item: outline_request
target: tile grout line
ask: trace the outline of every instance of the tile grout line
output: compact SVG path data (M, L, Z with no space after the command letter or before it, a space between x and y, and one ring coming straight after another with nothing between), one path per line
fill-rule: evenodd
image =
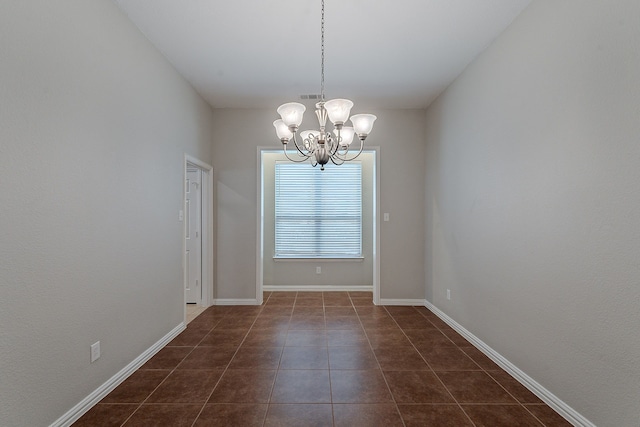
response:
M274 377L269 394L267 398L266 404L266 408L262 423L263 427L266 423L267 419L271 405L271 400L277 379L279 370L280 370L280 365L282 360L282 356L284 352L284 342L283 344L278 363L278 367L276 368ZM289 322L287 326L287 336L288 332L292 314L293 312L293 308L295 305L295 298L293 304L291 312L289 316ZM268 300L263 303L266 307ZM296 293L296 299L297 297L297 291ZM270 294L269 298L270 300L271 296ZM285 344L286 342L286 336L285 338Z
M464 409L460 403L455 397L449 389L444 383L433 368L414 344L412 340L407 336L402 327L398 323L393 315L389 311L386 307L384 307L387 312L398 326L403 334L408 340L411 344L413 348L417 351L420 356L430 369L433 374L440 383L451 397L460 410L462 411L472 425L476 426L475 422L471 418ZM437 329L439 330L436 325L418 311L414 306L414 310L424 317L428 321ZM451 342L455 345L455 344L447 335L443 333Z
M135 410L122 422L121 427L125 425L140 409L147 401L155 391L157 391L160 386L177 370L180 365L195 349L199 343L203 341L206 336L211 332L220 321L219 319L218 322L213 326L209 332L202 337L198 343L194 345L192 349L186 354L174 368L170 370L169 374L153 389L143 401L139 403ZM135 371L136 372L142 370L142 366ZM164 349L169 346L168 343L160 351ZM161 370L160 368L156 370Z
M240 348L246 339L254 324L260 314L263 310L265 306L262 306L255 316L255 318L251 325L247 330L243 338L230 359L211 391L208 395L202 407L196 416L191 426L193 427L204 410L209 400L220 383L224 375L227 371L233 360L237 354ZM208 334L200 340L198 344L201 343ZM215 328L215 326L208 332L211 333ZM220 319L225 318L229 315L227 314ZM216 323L217 327L221 320Z
M273 382L266 402L267 406L264 417L262 425L264 426L266 423L272 403L271 401L280 370L282 358L286 344L286 340L290 329L291 320L294 312L295 307L295 303L297 299L297 291L289 316L289 322L287 325L287 329L284 343L283 343L277 368L276 368ZM266 301L265 304L266 307Z
M336 423L333 398L333 391L331 375L331 367L329 349L328 339L328 335L326 332L326 307L324 301L324 294L322 294L323 304L323 314L325 321L326 352L327 356L327 363L329 379L329 393L330 391L329 398L330 396L331 414L332 426L335 426Z
M515 403L501 402L488 402L484 403L480 402L467 403L466 405L472 406L477 405L504 405L521 406L524 410L530 414L539 422L544 426L545 424L528 409L525 404L521 402L497 380L494 377L489 371L483 367L474 359L469 355L456 343L446 334L444 333L442 328L438 327L435 323L431 322L429 318L419 311L415 310L419 313L433 324L436 329L438 330L454 344L457 349L461 351L475 363L480 368L480 372L484 372L488 376L505 391L508 395L514 399ZM461 405L457 401L458 400L454 398L465 414L469 419L469 416ZM436 372L436 375L440 381L446 387ZM470 342L470 347L476 348ZM450 372L449 370L444 372Z
M546 425L545 423L541 421L538 417L529 410L524 403L520 402L520 400L518 399L508 390L496 379L489 372L485 370L484 372L489 376L501 387L516 401L518 405L524 408L524 410L530 414L539 422L544 426Z
M371 351L375 360L378 365L381 374L394 405L403 426L406 427L406 424L399 409L399 407L395 397L390 387L381 365L376 354L369 338L369 335L360 318L360 315L357 310L354 304L354 309L363 330L367 339ZM384 309L388 312L384 306L382 306Z
M454 342L448 335L443 332L443 330L434 323L430 321L427 316L422 313L421 314L419 310L415 310L419 313L433 324L436 329L437 329L451 341L455 346L457 348L470 358L479 368L504 390L507 394L513 398L517 405L523 407L524 410L530 414L539 422L545 427L545 423L543 422L534 414L508 390L498 381L494 377L488 370L484 368L474 359L461 349L459 345ZM505 404L509 405L509 403L485 403L475 402L471 404L466 404L471 406L476 405L505 405ZM458 402L458 404L465 414L471 420L470 416L467 413L462 407ZM471 347L476 348L470 343L469 343ZM441 382L441 381L437 374L436 375Z

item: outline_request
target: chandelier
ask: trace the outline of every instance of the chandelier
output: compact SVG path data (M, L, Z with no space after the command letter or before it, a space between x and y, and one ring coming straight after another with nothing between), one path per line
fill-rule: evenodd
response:
M306 108L303 104L294 102L286 103L280 106L276 111L282 118L273 122L277 136L282 143L285 156L292 162L305 162L308 158L314 167L320 164L322 170L329 161L336 165L340 165L347 161L352 161L360 155L364 146L364 141L372 129L376 116L371 114L354 114L350 119L352 126L344 126L349 119L350 111L354 104L348 99L334 99L325 101L324 90L324 0L321 0L321 87L320 102L317 103L315 112L319 123L319 130L306 130L297 135ZM357 154L350 154L350 147L356 134L360 142ZM297 153L297 157L291 158L287 152L287 146L292 141ZM325 131L327 119L331 121L334 127L333 132Z

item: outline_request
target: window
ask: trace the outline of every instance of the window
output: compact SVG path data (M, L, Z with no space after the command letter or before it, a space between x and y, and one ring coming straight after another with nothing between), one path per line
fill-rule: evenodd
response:
M362 256L362 166L360 162L346 163L340 166L327 165L325 171L321 171L319 167L312 167L307 163L276 162L275 169L275 256L282 258L358 258Z

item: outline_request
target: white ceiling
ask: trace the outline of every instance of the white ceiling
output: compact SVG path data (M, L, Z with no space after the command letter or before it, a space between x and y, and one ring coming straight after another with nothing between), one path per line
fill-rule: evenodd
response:
M276 107L285 102L298 100L301 94L319 94L320 87L320 0L114 0L142 32L214 108ZM327 98L350 98L359 106L394 108L424 108L461 73L464 68L499 35L531 1L523 0L325 0L325 85Z

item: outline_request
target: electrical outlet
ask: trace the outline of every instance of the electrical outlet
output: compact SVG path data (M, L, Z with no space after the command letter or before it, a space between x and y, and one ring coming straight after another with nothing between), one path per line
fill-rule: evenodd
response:
M450 289L447 289L447 300L450 300L451 298L451 293Z
M383 216L383 221L388 222L389 220L389 213L384 213Z
M91 363L95 362L96 360L100 358L100 341L98 341L90 346L91 356Z
M316 274L321 274L321 268L322 267L318 266L316 268Z

